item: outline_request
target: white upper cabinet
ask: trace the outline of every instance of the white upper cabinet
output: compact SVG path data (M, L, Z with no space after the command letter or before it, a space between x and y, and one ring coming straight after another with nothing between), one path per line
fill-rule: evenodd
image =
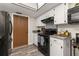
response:
M55 38L50 38L50 56L63 56L63 40Z
M45 13L42 18L44 19L49 17L54 16L54 10L52 8L51 10Z
M53 9L48 12L48 17L54 16L54 10Z
M54 18L54 24L67 24L68 23L67 20L67 14L68 4L64 3L58 6L54 9L54 16L55 20Z
M37 26L45 26L47 24L45 24L40 21L49 17L54 16L54 10L52 8L51 10L42 15L38 18L37 19Z

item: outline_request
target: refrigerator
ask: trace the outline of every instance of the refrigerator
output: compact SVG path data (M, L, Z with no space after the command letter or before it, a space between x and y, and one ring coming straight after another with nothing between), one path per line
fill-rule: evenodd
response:
M11 48L11 44L12 38L11 40L12 27L11 19L9 13L4 11L0 11L0 56L8 56L10 52Z

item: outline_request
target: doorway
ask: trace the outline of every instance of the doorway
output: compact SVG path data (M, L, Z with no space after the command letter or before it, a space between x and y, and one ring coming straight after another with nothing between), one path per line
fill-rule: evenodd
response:
M21 16L15 15L12 17L14 18L14 22L13 35L13 48L19 47L24 45L28 45L28 17Z

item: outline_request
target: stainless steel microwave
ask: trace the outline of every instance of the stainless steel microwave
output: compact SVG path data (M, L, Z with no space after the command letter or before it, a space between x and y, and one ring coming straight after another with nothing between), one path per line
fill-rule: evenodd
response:
M75 7L74 7L70 9L68 9L68 23L79 23L79 6Z

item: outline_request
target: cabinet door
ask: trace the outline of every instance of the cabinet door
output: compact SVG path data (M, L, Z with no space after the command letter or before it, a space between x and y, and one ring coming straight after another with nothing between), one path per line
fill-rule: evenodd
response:
M50 38L50 56L54 56L55 55L55 51L53 50L55 50L54 45L54 38Z
M63 40L59 39L57 39L56 42L55 46L56 48L54 49L57 49L56 54L58 56L63 56Z
M54 18L55 16L54 24L63 24L67 23L67 4L62 4L58 6L57 6L54 11L55 11L55 15Z
M77 48L75 48L75 56L79 56L79 49Z
M38 45L38 38L37 33L34 33L34 37L33 42L37 47Z
M63 54L63 41L59 39L55 38L52 38L51 42L50 43L50 55L53 56L62 56Z

